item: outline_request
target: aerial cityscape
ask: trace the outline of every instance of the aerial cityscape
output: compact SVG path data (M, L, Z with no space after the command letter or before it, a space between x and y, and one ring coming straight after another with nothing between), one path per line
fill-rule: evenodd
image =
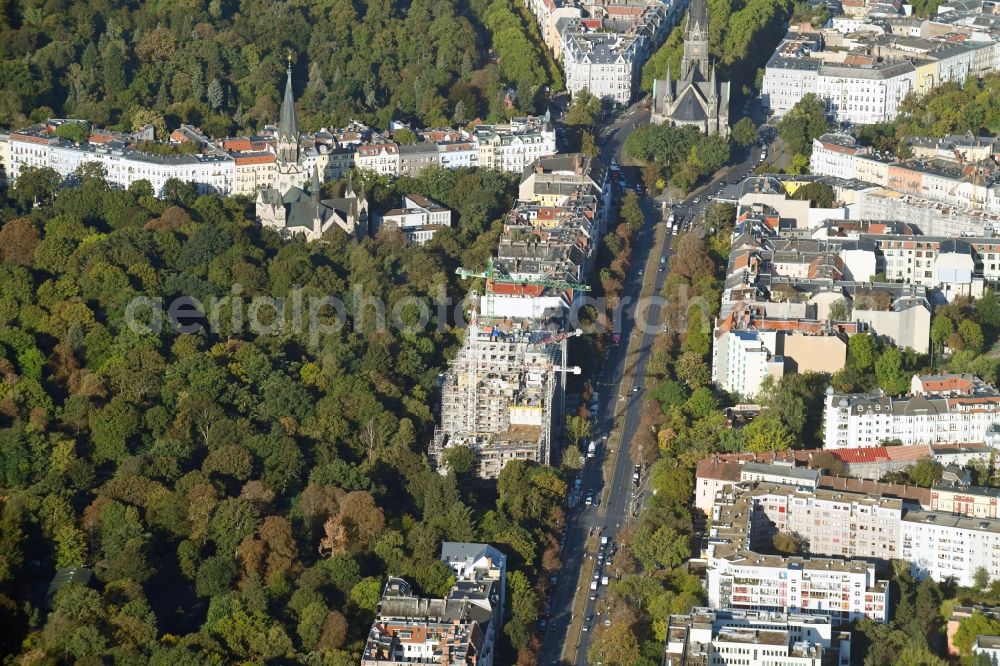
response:
M97 3L9 1L0 15L0 650L3 666L182 666L207 664L351 666L1000 666L1000 4L989 0L315 0L301 2Z

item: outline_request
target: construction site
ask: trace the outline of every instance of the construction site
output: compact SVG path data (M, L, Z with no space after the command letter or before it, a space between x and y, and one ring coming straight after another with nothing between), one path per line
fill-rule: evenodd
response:
M537 329L541 320L486 317L474 315L467 330L464 344L445 375L441 393L441 423L434 436L429 453L432 460L440 469L445 450L451 446L468 446L477 456L476 474L481 478L496 478L507 463L513 460L531 461L541 464L549 464L556 431L564 419L565 373L579 373L579 368L566 367L568 337L579 334Z
M581 330L568 330L568 317L589 287L583 282L595 263L596 239L603 232L605 172L580 166L594 164L579 155L540 159L521 177L520 200L507 217L495 257L491 257L483 271L457 270L459 276L484 282L472 285L470 318L463 345L441 381L440 423L429 446L429 457L438 470L445 470L447 448L467 445L476 456L476 476L486 479L497 478L508 461L519 460L550 465L565 421L566 374L580 374L580 367L567 367L567 339L582 334ZM559 175L570 187L558 196L538 192L534 186L546 173L541 163L571 163L575 168Z

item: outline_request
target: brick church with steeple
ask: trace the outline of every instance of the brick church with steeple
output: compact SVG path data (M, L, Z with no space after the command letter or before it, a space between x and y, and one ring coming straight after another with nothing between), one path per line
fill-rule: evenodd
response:
M730 83L717 81L715 66L710 63L709 48L709 20L706 0L691 0L689 6L680 76L678 81L672 80L669 63L665 80L654 80L651 123L669 123L674 126L694 126L707 135L717 134L728 137L730 132L729 117Z
M276 136L276 172L275 187L259 190L256 200L256 214L260 224L273 229L286 238L299 237L309 241L321 239L334 227L361 239L369 233L369 205L363 185L356 191L351 180L342 198L322 199L319 172L315 166L310 170L302 163L300 151L300 134L298 129L292 81L291 63L289 63L285 88Z

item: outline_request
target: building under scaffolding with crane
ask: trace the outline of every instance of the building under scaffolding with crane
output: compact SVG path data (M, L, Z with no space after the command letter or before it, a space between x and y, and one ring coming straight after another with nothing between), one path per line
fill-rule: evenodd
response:
M571 313L589 287L584 283L593 265L607 212L606 174L598 161L580 155L541 158L521 176L520 202L507 216L495 256L490 259L484 271L457 270L459 276L483 280L472 294L472 315L463 346L445 374L441 389L440 423L429 448L430 460L441 469L448 447L465 445L476 453L478 477L495 479L507 463L517 459L550 465L564 421L566 374L580 374L580 368L567 366L567 340L583 331L567 329ZM557 180L561 188L556 196L546 187Z
M429 453L433 462L440 467L445 452L449 446L464 445L473 450L477 459L477 477L495 479L508 462L519 459L549 465L555 436L564 414L565 376L567 372L578 374L579 368L566 368L567 339L579 332L564 333L535 329L539 322L533 319L500 319L475 316L467 329L464 344L446 374L441 391L441 423L435 434Z

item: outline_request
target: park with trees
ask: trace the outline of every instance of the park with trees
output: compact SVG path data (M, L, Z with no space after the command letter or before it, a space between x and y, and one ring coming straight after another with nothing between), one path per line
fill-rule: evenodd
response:
M129 131L150 123L158 129L158 139L184 122L199 126L211 137L253 131L276 121L286 66L290 58L302 130L342 126L354 118L384 128L393 120L416 121L425 126L463 124L478 117L499 119L509 114L538 112L545 99L545 86L558 90L562 80L539 35L537 24L514 2L423 0L407 3L377 0L359 5L343 0L320 3L209 2L193 5L175 2L134 4L57 2L43 7L16 0L7 7L0 28L0 125L15 127L53 117L77 117L102 126Z
M430 300L442 291L456 302L465 294L453 275L455 266L484 266L517 189L510 175L482 170L425 170L419 178L373 184L374 196L394 202L403 191L424 193L455 208L459 222L423 247L407 247L395 231L358 242L338 232L319 242L285 241L253 222L247 199L198 196L188 184L171 182L160 200L143 181L126 190L111 189L96 169L82 168L74 186L65 188L49 170L26 171L0 205L0 495L0 652L40 663L283 663L356 665L387 574L406 576L423 594L442 595L451 584L450 571L438 558L442 540L490 542L509 555L508 608L498 659L505 663L534 664L538 605L550 573L558 569L566 483L559 469L512 462L495 483L481 483L469 476L470 456L450 455L445 475L430 469L424 451L435 421L431 408L438 374L459 345L462 330L450 319L410 329L380 328L375 317L354 316L315 339L280 315L286 325L258 331L238 326L223 312L217 327L180 331L175 319L141 318L154 326L129 327L129 311L138 296L170 302L180 294L228 308L225 298L337 296L349 304L377 298L391 307L409 297ZM66 583L48 600L45 593L57 569L83 566L94 570L90 584Z

